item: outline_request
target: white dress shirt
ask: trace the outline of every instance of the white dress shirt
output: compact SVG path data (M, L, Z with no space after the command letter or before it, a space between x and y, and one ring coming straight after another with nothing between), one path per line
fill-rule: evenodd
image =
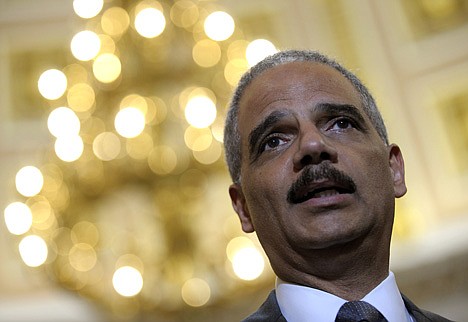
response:
M287 283L277 278L276 285L276 296L281 312L288 322L305 322L309 321L318 322L334 322L340 307L347 301L344 299L317 289L293 284ZM412 322L413 320L406 308L396 283L394 275L391 271L388 277L362 299L376 307L389 322Z

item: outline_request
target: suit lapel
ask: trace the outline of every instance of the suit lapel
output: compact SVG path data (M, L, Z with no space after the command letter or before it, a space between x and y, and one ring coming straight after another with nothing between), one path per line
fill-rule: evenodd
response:
M245 322L286 322L286 320L282 314L279 307L276 297L275 289L269 295L267 299L257 311L242 321Z
M450 320L444 318L433 313L423 310L419 308L413 303L404 295L402 293L402 296L405 306L410 314L413 316L416 321L417 322L450 322Z

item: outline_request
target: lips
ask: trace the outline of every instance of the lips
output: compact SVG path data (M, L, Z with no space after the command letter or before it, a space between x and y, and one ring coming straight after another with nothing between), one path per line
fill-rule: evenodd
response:
M330 163L325 163L318 165L309 167L304 169L298 179L293 184L289 190L287 198L290 203L296 204L301 203L314 198L327 198L343 194L353 194L356 190L356 186L352 178L343 172L335 168Z
M319 183L321 184L312 183L312 185L305 190L296 194L292 199L292 203L301 203L314 198L325 198L330 197L341 194L350 194L355 192L355 188L352 186L346 187L338 185L332 182Z

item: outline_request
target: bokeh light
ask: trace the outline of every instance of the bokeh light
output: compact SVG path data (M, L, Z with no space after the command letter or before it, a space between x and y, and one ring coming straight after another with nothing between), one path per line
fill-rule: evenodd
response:
M167 108L166 104L161 98L157 97L153 97L151 98L152 104L148 105L153 109L154 109L154 118L153 116L152 121L154 124L158 124L163 123L167 116Z
M102 10L104 1L102 0L74 0L73 3L73 7L76 14L80 17L86 19L92 18L99 14L100 11Z
M90 110L93 106L95 102L95 93L93 88L89 84L85 83L79 83L70 87L67 93L67 101L70 108L77 112L84 112Z
M15 178L16 188L18 192L24 196L29 197L33 196L39 193L43 187L44 181L43 175L39 169L33 166L25 166L18 171Z
M148 164L150 168L154 173L162 175L168 174L172 172L177 166L178 158L176 153L172 147L162 145L161 146L157 146L153 148L148 157Z
M78 135L71 135L69 136L64 136L58 137L56 141L54 146L56 155L62 160L66 162L72 162L78 160L81 156L84 150L84 144L82 138Z
M130 266L124 266L116 270L113 276L112 282L115 290L119 294L125 297L132 297L140 293L143 287L143 278L140 272L136 269Z
M238 58L237 59L233 59L228 62L225 66L224 71L224 75L227 82L232 86L236 86L242 75L248 70L249 66L249 65L246 59L242 59Z
M205 280L198 278L192 278L184 283L181 292L182 297L185 302L189 305L193 307L199 307L205 305L209 301L211 294L211 288Z
M221 57L221 49L217 42L208 39L204 39L196 43L192 51L192 55L194 60L199 66L204 67L211 67L215 65L220 61Z
M213 164L215 162L221 157L222 153L222 148L221 144L217 141L212 141L209 147L203 150L197 151L198 150L193 150L193 155L194 157L199 163L207 165Z
M111 132L105 132L100 134L94 139L93 144L93 151L96 156L101 160L105 161L109 161L114 159L120 154L121 148L121 143L119 137L115 134Z
M201 129L190 126L186 130L184 134L184 140L188 148L194 151L202 151L208 149L211 144L213 140L213 137L210 130L207 128L201 128Z
M244 248L249 248L254 247L254 242L253 244L252 240L247 237L243 236L239 236L234 238L230 240L226 248L226 254L229 260L232 262L236 253L240 250ZM236 220L236 224L237 226L237 222Z
M222 143L224 140L224 124L222 120L223 119L218 118L211 126L210 128L213 136L218 142Z
M130 94L123 98L120 103L120 108L123 109L129 107L137 108L138 109L145 115L148 111L149 106L148 105L149 100L148 100L144 97L137 94Z
M171 8L170 15L172 21L176 26L184 28L188 28L194 25L197 21L199 17L199 11L197 6L192 1L184 0L180 0L176 2Z
M128 139L126 143L126 149L127 153L131 158L136 159L143 160L147 158L153 147L154 143L152 136L147 133L143 133L136 137Z
M111 54L115 54L117 50L117 46L113 38L112 37L105 34L100 34L99 36L101 43L101 48L100 53L102 54L106 53Z
M153 38L159 36L164 30L166 25L166 21L164 15L160 10L153 8L146 8L137 13L135 20L135 28L140 35L146 38Z
M58 107L51 112L48 117L47 124L49 130L51 134L57 138L59 137L68 136L78 135L81 127L79 118L74 111L67 107Z
M238 59L245 59L246 48L250 42L246 40L241 39L239 40L235 40L229 44L227 51L227 56L229 60Z
M72 229L71 232L72 241L77 244L84 243L89 246L93 247L97 245L100 237L99 231L95 224L88 221L84 220L75 224Z
M259 277L262 273L264 269L265 264L264 259L260 252L254 247L246 247L240 249L233 255L232 262L233 269L235 273L240 279L245 280L253 280Z
M29 235L31 236L24 237L19 244L19 249L20 255L23 261L27 266L32 267L37 267L45 263L47 259L48 254L48 250L46 242L40 237L36 235Z
M126 138L132 138L137 136L142 133L145 127L145 116L140 109L133 107L127 107L120 110L116 115L114 124L117 132L122 136Z
M49 201L45 198L41 196L36 196L32 202L28 205L32 214L33 227L40 230L46 230L50 228L56 224L56 219L54 215L54 211Z
M61 97L65 92L67 88L67 79L64 73L56 69L50 69L43 72L40 76L38 80L38 89L41 95L45 98L51 100L55 100Z
M32 214L30 208L26 204L19 202L13 202L6 207L4 211L4 217L6 226L9 232L15 235L21 235L27 232L31 228L33 219Z
M69 261L71 266L76 270L81 272L85 272L91 270L95 265L97 261L97 257L96 253L94 249L91 245L84 243L79 243L74 245L71 249L69 253Z
M103 14L101 18L101 26L104 32L113 37L118 37L122 35L128 28L130 24L130 19L128 14L126 10L122 8L118 7L113 7L106 10Z
M234 20L228 13L221 11L217 11L210 14L205 20L204 25L204 29L207 36L213 40L218 41L223 41L231 37L235 29L235 24Z
M254 65L268 56L273 54L278 51L273 43L265 39L257 39L251 42L250 42L246 49L246 58L250 66Z
M111 83L119 77L121 73L121 64L120 60L116 55L109 53L105 53L100 55L94 60L93 65L93 73L97 80L103 83Z
M185 107L185 117L188 123L193 126L197 128L202 128L210 126L216 118L217 112L215 104L210 97L199 95L201 96L195 96L190 98Z
M79 32L72 38L70 47L72 53L75 58L81 61L88 61L96 57L100 50L101 44L100 38L97 34L93 32L88 30L83 31Z

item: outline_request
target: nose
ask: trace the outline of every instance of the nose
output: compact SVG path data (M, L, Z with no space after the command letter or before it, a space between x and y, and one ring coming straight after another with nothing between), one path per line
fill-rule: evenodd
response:
M318 129L314 126L310 126L309 128L301 133L298 142L298 146L293 158L294 167L297 172L306 166L319 164L324 161L337 162L338 158L337 151Z

